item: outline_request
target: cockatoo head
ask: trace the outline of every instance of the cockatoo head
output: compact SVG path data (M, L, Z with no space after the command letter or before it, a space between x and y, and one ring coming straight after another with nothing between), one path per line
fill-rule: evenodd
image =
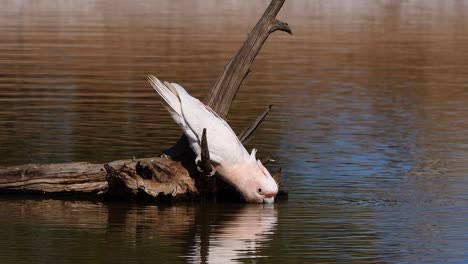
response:
M241 194L247 202L258 203L273 203L278 190L278 186L274 179L268 171L263 165L261 161L255 159L256 150L254 149L248 159L232 168L227 170L222 173L225 179L233 185Z
M259 159L252 165L252 169L245 173L247 177L244 187L240 191L242 195L247 202L258 202L273 203L276 195L278 191L278 186L274 179L260 161Z

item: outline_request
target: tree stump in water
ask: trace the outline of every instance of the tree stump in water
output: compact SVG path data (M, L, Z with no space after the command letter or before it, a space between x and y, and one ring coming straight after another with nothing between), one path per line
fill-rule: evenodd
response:
M241 196L229 186L216 177L203 177L212 166L209 161L209 156L202 159L201 168L205 168L203 173L198 172L194 163L195 158L193 153L188 146L188 142L184 135L180 140L160 157L114 161L106 164L72 163L38 165L34 164L0 168L0 192L7 193L34 193L58 195L75 194L107 197L115 199L138 199L167 200L194 199L217 196L236 198ZM250 67L259 51L270 34L278 30L291 33L289 26L285 23L278 20L276 16L284 3L284 0L272 0L263 15L252 30L241 47L229 61L214 86L207 95L206 102L220 117L225 118L241 84L250 71ZM245 143L263 121L271 107L270 105L254 122L239 135L240 142ZM281 168L273 175L278 183ZM207 144L204 144L203 152L208 153ZM284 191L277 194L280 198L285 196Z

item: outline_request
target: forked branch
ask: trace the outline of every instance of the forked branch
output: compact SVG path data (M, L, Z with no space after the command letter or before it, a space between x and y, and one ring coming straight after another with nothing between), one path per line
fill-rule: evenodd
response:
M275 18L286 0L272 0L261 18L254 27L241 47L231 59L225 67L223 72L218 79L214 86L209 93L206 99L206 104L209 106L222 117L225 118L242 82L250 71L250 67L258 54L268 36L273 32L279 30L292 34L289 25Z

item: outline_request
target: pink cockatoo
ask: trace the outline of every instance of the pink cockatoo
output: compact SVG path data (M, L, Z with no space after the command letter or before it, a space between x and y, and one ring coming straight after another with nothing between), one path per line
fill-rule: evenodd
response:
M164 105L174 120L181 128L188 139L191 148L197 156L196 165L201 158L201 141L203 130L205 127L211 163L213 164L216 171L222 179L235 188L243 197L247 202L266 203L272 203L278 191L278 186L273 178L268 171L259 160L255 158L256 148L249 154L229 125L209 107L187 93L183 87L175 83L162 82L154 76L149 76L149 81L158 94L162 97Z

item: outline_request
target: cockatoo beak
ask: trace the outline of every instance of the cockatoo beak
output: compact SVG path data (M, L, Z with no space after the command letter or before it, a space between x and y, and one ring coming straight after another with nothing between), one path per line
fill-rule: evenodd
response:
M263 199L264 204L265 203L270 204L274 203L274 198L276 194L272 193L268 193L263 195L266 197Z
M273 204L274 202L274 197L267 197L269 198L265 197L263 200L263 202L269 204Z

